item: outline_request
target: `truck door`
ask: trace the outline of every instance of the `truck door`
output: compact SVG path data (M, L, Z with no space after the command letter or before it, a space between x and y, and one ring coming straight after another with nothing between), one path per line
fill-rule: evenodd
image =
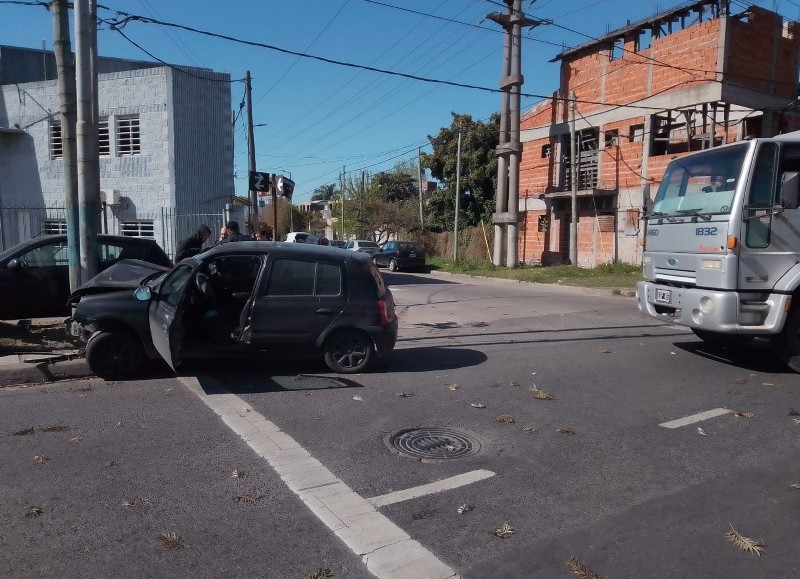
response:
M744 208L739 265L739 288L744 291L771 290L781 276L797 262L799 253L798 234L800 230L800 212L796 209L782 210L780 194L783 173L799 170L800 166L800 146L793 144L784 144L782 148L777 142L763 142L757 150L747 200Z

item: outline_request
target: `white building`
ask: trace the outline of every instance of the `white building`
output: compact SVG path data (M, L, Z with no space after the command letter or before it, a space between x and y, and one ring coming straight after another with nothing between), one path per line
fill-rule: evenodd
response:
M192 232L203 222L214 228L221 224L226 203L233 201L234 194L230 75L202 69L181 69L146 62L101 58L98 62L100 178L101 200L106 201L100 227L109 233L155 238L171 255L178 239ZM0 230L0 242L3 249L41 232L64 231L65 225L63 208L65 204L59 97L53 54L39 50L0 46Z

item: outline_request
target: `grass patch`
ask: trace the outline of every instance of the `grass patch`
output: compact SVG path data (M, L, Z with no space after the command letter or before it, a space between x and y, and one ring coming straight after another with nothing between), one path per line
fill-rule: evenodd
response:
M63 323L52 323L39 325L35 324L31 325L7 322L0 322L0 355L15 353L46 352L55 349L73 349L77 347L78 340L67 334Z
M522 265L516 268L496 267L488 262L477 262L463 261L455 262L438 257L429 257L428 266L433 270L446 272L547 284L557 284L593 288L613 288L614 295L625 295L634 288L637 282L643 279L641 267L627 264L609 264L589 269L569 265L541 266Z

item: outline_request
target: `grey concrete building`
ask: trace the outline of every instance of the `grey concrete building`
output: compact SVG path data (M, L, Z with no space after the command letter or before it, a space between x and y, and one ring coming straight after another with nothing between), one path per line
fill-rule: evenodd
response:
M171 254L178 239L194 230L201 221L215 228L222 222L225 205L234 197L233 158L233 128L231 122L231 75L203 69L166 67L158 63L102 58L98 62L100 178L101 200L105 201L100 227L110 233L154 238ZM0 239L3 249L41 232L62 231L65 226L63 210L65 200L58 89L52 52L0 45Z

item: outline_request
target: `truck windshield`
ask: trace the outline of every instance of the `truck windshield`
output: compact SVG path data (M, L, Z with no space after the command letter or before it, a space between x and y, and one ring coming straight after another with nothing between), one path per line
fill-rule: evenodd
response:
M736 145L714 149L671 161L658 190L650 217L677 217L691 215L706 217L715 214L730 214L734 194L748 149L747 142Z

